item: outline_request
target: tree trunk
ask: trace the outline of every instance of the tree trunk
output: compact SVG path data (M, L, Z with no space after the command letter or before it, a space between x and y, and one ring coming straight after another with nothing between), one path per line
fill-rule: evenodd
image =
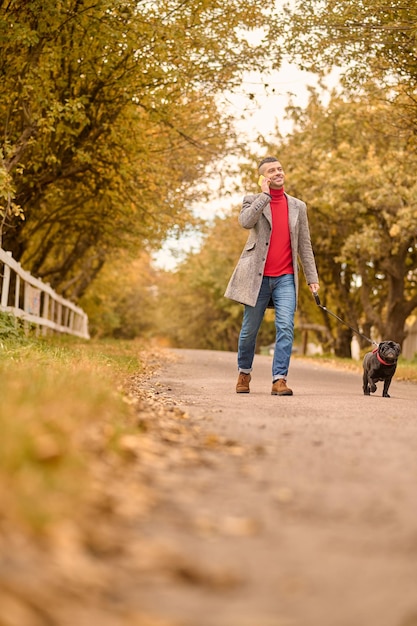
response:
M335 356L343 358L351 358L351 349L352 331L347 328L341 327L338 330L337 336L335 344Z

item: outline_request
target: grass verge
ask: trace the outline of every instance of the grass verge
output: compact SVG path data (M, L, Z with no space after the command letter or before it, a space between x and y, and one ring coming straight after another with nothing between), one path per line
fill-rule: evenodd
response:
M94 484L93 464L102 450L117 453L119 438L133 427L134 417L125 396L120 391L124 379L133 372L140 372L142 367L138 354L142 346L136 343L110 342L84 342L68 338L28 339L15 335L1 341L0 358L0 382L1 388L0 419L0 498L2 503L0 518L2 524L25 528L36 533L41 532L52 522L80 512Z

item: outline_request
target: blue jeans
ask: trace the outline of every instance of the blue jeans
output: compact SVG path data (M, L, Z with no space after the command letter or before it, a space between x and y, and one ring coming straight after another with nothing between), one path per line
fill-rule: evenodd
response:
M238 344L238 368L240 372L249 373L252 369L255 352L257 335L267 307L271 297L274 305L276 335L272 369L272 379L285 378L288 372L294 337L294 318L296 302L294 277L291 273L277 277L264 276L256 305L252 307L245 304L242 326Z

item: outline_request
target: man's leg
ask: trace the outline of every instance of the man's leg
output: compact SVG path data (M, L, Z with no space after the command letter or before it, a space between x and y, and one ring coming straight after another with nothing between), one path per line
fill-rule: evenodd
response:
M264 277L262 283L261 288L256 305L253 307L245 305L241 330L239 337L238 348L238 363L239 377L237 387L244 387L246 391L236 391L248 393L249 389L250 373L252 370L258 332L271 294L268 277ZM242 373L246 378L240 376Z
M288 373L294 338L294 318L296 302L295 301L295 288L293 274L278 277L274 279L276 281L272 292L272 297L275 308L275 316L276 338L272 369L273 384L280 379L281 381L278 385L274 384L272 392L275 395L292 395L292 391L285 384L286 378Z

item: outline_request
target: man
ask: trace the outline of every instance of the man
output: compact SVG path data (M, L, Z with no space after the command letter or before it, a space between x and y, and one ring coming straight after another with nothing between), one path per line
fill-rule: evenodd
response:
M260 162L259 167L261 193L245 196L239 218L240 225L250 231L248 239L225 292L226 297L244 304L243 320L238 345L238 379L236 387L236 393L250 393L249 386L258 332L267 307L274 307L275 314L276 339L272 367L272 395L285 396L293 395L293 391L287 386L287 377L294 338L294 318L298 294L298 257L301 262L306 279L312 293L319 290L317 269L311 243L306 206L304 202L285 193L284 188L285 175L281 164L276 157L266 157Z

